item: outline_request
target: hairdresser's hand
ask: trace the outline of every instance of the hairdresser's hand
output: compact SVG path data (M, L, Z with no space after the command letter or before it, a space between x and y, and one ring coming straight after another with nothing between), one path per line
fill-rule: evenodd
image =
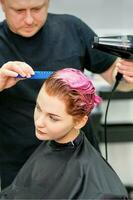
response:
M129 91L133 91L133 61L129 61L121 59L118 59L115 66L113 73L114 81L115 79L115 77L118 72L122 74L123 76L123 78L119 83L117 87L117 90L128 92Z
M116 64L118 72L122 74L123 74L123 78L125 81L125 82L129 83L133 83L133 61L129 61L121 59L116 63L118 64Z
M25 78L30 78L34 73L33 69L27 64L23 62L15 61L11 61L6 63L0 68L0 91L5 90L3 89L9 88L15 85L19 80L24 80L22 79L16 78L18 74Z

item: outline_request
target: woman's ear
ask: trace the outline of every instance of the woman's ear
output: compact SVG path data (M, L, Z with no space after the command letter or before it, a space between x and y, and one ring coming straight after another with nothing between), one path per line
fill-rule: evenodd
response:
M75 125L74 128L79 130L80 129L83 127L84 127L88 120L88 116L86 115L82 117L83 118L78 119L75 121Z

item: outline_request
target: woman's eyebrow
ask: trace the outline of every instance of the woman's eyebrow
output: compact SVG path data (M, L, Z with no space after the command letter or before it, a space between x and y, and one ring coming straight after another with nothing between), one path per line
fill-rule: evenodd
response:
M61 116L57 114L49 112L46 114L50 115L60 118L61 118ZM41 111L41 108L38 102L36 102L36 107L38 107Z

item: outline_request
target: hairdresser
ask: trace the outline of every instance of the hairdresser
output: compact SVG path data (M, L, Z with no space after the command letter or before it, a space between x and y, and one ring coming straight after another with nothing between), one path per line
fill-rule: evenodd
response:
M27 78L33 75L35 70L49 71L55 71L62 68L71 67L82 70L85 68L91 72L101 74L102 77L111 84L114 82L115 71L117 70L123 74L123 82L131 86L133 82L133 63L121 60L117 60L116 57L112 56L91 48L95 34L91 28L86 25L83 21L73 16L67 15L48 14L49 0L20 0L0 0L2 8L6 19L0 23L0 92L0 171L2 188L8 186L13 180L19 170L31 154L37 147L40 143L36 138L34 132L33 114L34 110L36 97L44 81L42 80L32 80ZM25 79L20 79L16 78L19 73Z

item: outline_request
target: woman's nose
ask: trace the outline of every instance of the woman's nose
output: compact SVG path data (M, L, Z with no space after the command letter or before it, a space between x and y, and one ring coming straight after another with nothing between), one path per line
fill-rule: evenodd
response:
M45 123L46 119L43 115L38 116L35 120L35 126L39 127L37 128L42 127L40 128L46 127L46 121Z

